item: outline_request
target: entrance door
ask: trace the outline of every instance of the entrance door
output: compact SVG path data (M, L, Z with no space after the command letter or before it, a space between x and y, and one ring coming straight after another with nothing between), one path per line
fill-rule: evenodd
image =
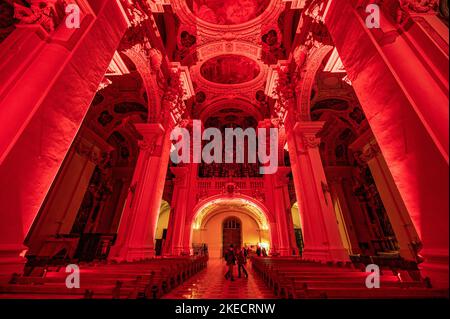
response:
M233 217L226 219L223 224L223 252L222 257L228 249L231 244L233 245L235 249L241 247L241 224L240 220L234 217Z

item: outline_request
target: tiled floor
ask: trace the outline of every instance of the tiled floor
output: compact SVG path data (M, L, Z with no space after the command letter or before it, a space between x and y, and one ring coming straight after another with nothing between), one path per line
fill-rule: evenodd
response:
M237 278L237 267L235 267L235 282L224 279L224 275L227 269L225 263L220 259L213 259L208 261L208 267L163 297L165 299L259 299L276 298L273 294L265 285L261 279L251 268L251 263L247 263L248 278Z

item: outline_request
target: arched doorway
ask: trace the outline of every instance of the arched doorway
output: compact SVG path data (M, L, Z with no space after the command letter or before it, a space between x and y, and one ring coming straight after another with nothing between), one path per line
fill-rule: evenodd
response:
M223 222L222 229L222 256L224 256L227 249L232 245L236 248L240 248L242 245L242 222L238 218L234 217L229 217Z
M219 258L223 256L224 249L228 248L230 244L240 247L246 247L253 251L259 246L264 246L268 252L271 246L277 246L277 239L268 225L272 225L264 209L254 204L239 198L221 198L207 201L196 210L195 218L193 219L190 246L194 253L206 246L210 258Z
M300 215L298 202L295 202L292 207L291 210L292 219L293 223L295 238L297 247L299 250L300 255L301 255L304 247L304 243L303 238L301 217Z
M167 230L169 222L171 208L168 202L164 200L162 200L158 218L158 222L156 226L155 237L155 254L159 257L162 253L167 236Z

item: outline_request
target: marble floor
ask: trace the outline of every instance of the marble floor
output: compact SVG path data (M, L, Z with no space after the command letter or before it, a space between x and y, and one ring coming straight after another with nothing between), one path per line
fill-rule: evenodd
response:
M206 269L195 275L180 286L176 288L162 298L165 299L266 299L275 298L274 294L266 286L260 277L252 270L250 261L246 266L249 276L248 278L237 278L237 267L234 267L235 273L235 281L226 280L224 276L227 270L224 260L218 259L210 259Z

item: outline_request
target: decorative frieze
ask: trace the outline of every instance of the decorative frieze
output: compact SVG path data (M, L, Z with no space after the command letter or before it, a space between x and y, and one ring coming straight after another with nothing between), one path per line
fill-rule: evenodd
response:
M381 154L381 151L379 145L375 142L371 142L371 143L365 146L359 156L359 157L362 161L367 163L369 161L373 159L380 154Z
M138 145L141 151L145 153L148 156L157 157L161 156L163 144L162 138L165 132L164 127L160 124L155 124L135 124L136 128L142 136L143 138L138 141Z
M14 18L18 20L18 24L36 24L41 25L48 33L53 32L56 27L60 24L65 15L65 5L64 1L60 0L54 1L31 1L31 7L26 7L15 2L14 3Z
M319 148L321 140L318 134L323 128L325 122L297 122L294 127L294 132L297 137L297 148L300 154L306 154L311 149Z

